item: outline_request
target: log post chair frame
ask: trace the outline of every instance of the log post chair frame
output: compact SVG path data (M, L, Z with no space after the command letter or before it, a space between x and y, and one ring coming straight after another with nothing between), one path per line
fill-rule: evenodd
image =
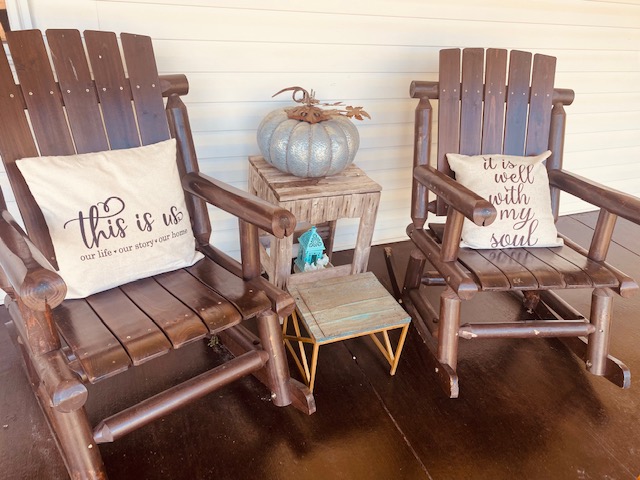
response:
M290 295L261 278L258 232L260 228L280 238L292 234L297 220L290 212L200 173L185 106L180 97L189 91L185 75L158 75L150 37L122 33L122 60L117 35L111 32L85 31L84 40L78 30L47 30L48 53L40 30L7 32L8 42L19 83L15 83L4 49L0 53L0 151L27 232L8 213L3 196L0 202L0 286L5 290L11 336L21 350L31 384L50 425L71 478L107 478L97 443L110 442L250 373L270 388L274 405L292 405L309 414L315 410L314 399L306 386L290 378L278 318L289 315L296 306ZM198 250L206 257L191 267L135 282L79 300L65 300L66 284L49 264L56 266L55 252L41 213L16 166L15 159L40 155L63 155L140 146L176 137L179 169ZM90 425L84 407L88 394L86 383L96 383L179 347L217 335L235 357L223 364L102 420L95 428ZM223 209L239 218L241 263L209 244L212 229L206 204ZM117 334L118 327L132 334L131 344ZM250 330L241 323L250 319L257 325ZM110 326L116 325L112 335L97 314ZM57 74L54 78L49 51Z
M414 320L414 324L427 346L430 365L444 391L453 399L459 395L457 368L459 339L559 337L578 356L583 359L589 372L605 377L624 389L630 385L630 374L627 367L608 353L613 294L630 297L639 290L635 281L605 261L617 216L640 224L640 199L606 187L562 169L566 115L564 107L574 101L573 90L553 88L556 58L537 54L533 56L528 52L470 48L441 50L439 81L413 81L409 95L419 100L415 113L415 134L411 212L412 220L406 232L416 247L410 256L402 290L393 287ZM474 251L460 247L462 226L465 217L478 225L489 225L497 215L496 208L485 199L455 181L446 158L446 153L536 155L549 149L553 153L546 161L550 184L553 214L557 221L560 190L578 197L601 209L588 251L563 235L564 246L553 249L545 263L536 258L536 251L551 249L523 249ZM509 292L522 298L524 306L535 315L525 321L460 324L460 304L480 292ZM569 288L592 288L592 303L589 320L552 291ZM432 141L432 100L438 100L438 124L436 168L429 163ZM423 286L445 286L437 308L428 299ZM425 224L429 213L446 216L446 224ZM390 250L386 253L392 281L397 282ZM528 272L529 282L521 283L522 272ZM492 262L485 258L493 256L502 260ZM436 197L429 201L430 191Z

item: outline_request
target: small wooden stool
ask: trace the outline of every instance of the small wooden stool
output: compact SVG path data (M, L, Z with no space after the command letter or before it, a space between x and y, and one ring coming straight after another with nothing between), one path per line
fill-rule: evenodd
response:
M294 275L290 278L288 289L296 301L297 307L289 323L289 318L284 318L283 331L284 341L302 375L312 392L314 387L319 347L322 345L360 336L369 335L391 366L390 375L395 374L411 319L371 272L328 278L312 282L296 281L298 276ZM388 330L402 329L395 351L389 338ZM304 344L312 344L311 365L309 366ZM307 336L301 335L300 320L306 332ZM287 333L291 322L294 334ZM292 342L298 342L297 353Z

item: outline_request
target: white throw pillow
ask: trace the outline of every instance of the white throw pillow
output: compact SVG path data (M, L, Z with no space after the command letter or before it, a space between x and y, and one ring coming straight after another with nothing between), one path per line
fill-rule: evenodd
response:
M541 155L528 157L503 155L485 155L469 156L457 154L446 154L451 169L455 172L457 181L493 204L497 211L497 219L489 226L478 226L466 218L463 226L461 246L478 249L492 249L522 247L555 247L563 244L562 239L558 238L551 207L549 183L546 167L543 162L552 154L548 150Z
M176 144L174 138L156 144L135 148L66 156L35 157L18 160L17 165L42 212L50 233L59 267L59 273L68 286L67 298L81 298L138 279L192 265L203 256L197 251L176 163Z

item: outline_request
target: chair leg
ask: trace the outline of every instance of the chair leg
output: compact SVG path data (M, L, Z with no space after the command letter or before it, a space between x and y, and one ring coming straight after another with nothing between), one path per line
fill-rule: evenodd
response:
M84 407L67 413L59 412L47 405L46 394L41 386L37 393L39 402L47 418L55 436L66 467L71 479L76 480L106 480L107 476L99 449L94 440L92 431Z
M426 264L426 257L419 249L415 249L411 252L407 268L404 283L404 290L412 289L420 287L422 275Z
M586 339L582 337L569 337L559 338L577 357L585 361L590 372L595 362L598 366L593 373L604 377L621 388L629 388L631 378L629 369L623 362L607 353L609 340L609 324L611 320L612 292L608 289L596 289L592 295L591 322L597 331ZM536 309L537 316L541 319L556 317L559 321L565 319L569 320L584 319L582 315L556 294L550 291L543 291L542 300Z
M449 287L441 294L438 339L438 361L449 366L455 371L457 364L459 336L458 334L460 323L460 309L461 301L457 294Z
M290 374L286 357L279 320L277 314L272 311L261 313L257 318L258 332L263 349L269 353L269 359L266 364L273 403L278 406L283 406L290 405L292 401L289 389L289 382Z
M385 247L384 250L385 261L389 278L393 292L393 295L396 300L397 301L402 304L402 294L400 288L398 278L394 266L392 257L393 255L391 247Z
M588 370L595 375L605 375L606 371L609 345L611 319L613 299L613 293L608 289L595 289L592 294L591 313L590 320L595 328L595 332L588 336L588 343L586 363Z
M47 420L71 479L90 479L97 480L108 479L100 452L93 438L93 432L84 407L68 412L61 412L51 407L51 398L42 380L38 375L27 349L12 322L8 322L7 325L16 348L21 352L24 366L34 393L39 404Z

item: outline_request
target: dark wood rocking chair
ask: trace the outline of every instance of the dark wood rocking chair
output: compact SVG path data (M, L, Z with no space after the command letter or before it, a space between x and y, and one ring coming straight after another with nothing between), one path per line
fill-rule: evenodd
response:
M186 107L179 97L189 91L185 75L158 76L150 37L121 34L124 63L115 33L84 31L84 42L78 30L47 30L48 52L39 30L8 32L8 44L20 84L16 84L3 49L0 54L0 151L27 233L11 217L2 196L0 227L0 285L8 294L4 302L12 320L7 324L22 353L30 381L54 434L71 478L107 478L97 443L110 442L210 392L251 373L269 387L274 405L293 405L309 414L315 410L313 398L305 385L290 379L278 319L294 310L293 298L261 277L258 233L260 229L279 237L292 234L296 221L291 213L199 173ZM64 155L134 147L155 143L172 137L177 138L178 166L197 247L204 257L191 267L140 280L78 300L65 300L66 285L57 273L39 259L45 258L56 267L56 256L43 216L15 163L17 159L42 155ZM225 363L105 419L94 428L89 424L84 406L88 396L86 384L98 382L190 343L217 335L235 357ZM238 217L241 236L241 264L208 243L211 231L207 202ZM255 321L258 336L241 324L246 320Z
M491 49L448 49L440 52L439 82L413 81L410 95L420 100L415 115L415 140L411 222L406 231L417 248L411 253L401 296L429 350L429 360L444 391L453 399L459 394L457 367L459 339L560 337L576 355L583 359L589 372L605 377L624 389L630 385L630 375L626 366L608 354L613 293L626 297L638 292L638 284L605 261L615 223L618 216L640 224L640 200L562 170L565 122L564 106L573 103L573 90L554 89L555 57L534 55L526 52ZM471 154L538 155L547 150L553 152L546 162L550 186L553 218L557 220L560 191L565 191L601 208L591 245L588 251L564 236L564 246L551 248L516 248L499 250L472 250L459 247L465 217L477 225L489 225L498 214L495 206L454 180L446 153ZM460 325L460 301L469 299L480 292L509 292L521 297L527 310L533 314L518 321ZM557 295L553 290L593 288L590 321ZM430 165L432 110L430 100L438 99L437 169ZM440 296L438 310L430 303L427 286L445 286ZM428 212L446 216L446 223L425 226ZM429 202L428 191L435 192L436 198ZM393 267L388 251L388 266Z

